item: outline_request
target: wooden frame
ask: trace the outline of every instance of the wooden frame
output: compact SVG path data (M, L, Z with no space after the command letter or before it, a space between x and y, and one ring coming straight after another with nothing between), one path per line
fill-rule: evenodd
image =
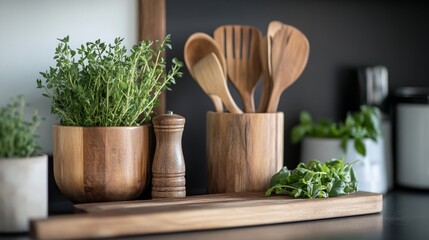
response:
M163 39L166 34L166 0L139 0L139 41L144 40L150 40ZM158 114L166 113L166 95L164 90L159 99L161 105L154 111Z

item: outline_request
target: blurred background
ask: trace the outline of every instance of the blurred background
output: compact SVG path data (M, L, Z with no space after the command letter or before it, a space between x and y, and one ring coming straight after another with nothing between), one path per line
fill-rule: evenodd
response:
M240 24L256 26L265 34L270 21L278 20L296 27L306 35L310 43L310 54L307 66L300 78L290 87L283 92L278 111L284 112L285 119L284 146L285 165L293 169L299 161L299 145L293 145L290 140L291 128L298 123L299 113L303 110L309 111L316 120L326 118L338 121L344 119L347 112L358 110L360 100L358 69L368 66L383 65L389 70L389 92L393 92L396 88L406 86L429 87L427 66L429 57L429 34L427 25L429 21L429 4L422 1L363 1L271 0L266 1L250 0L230 1L226 0L210 1L181 0L183 1L167 1L167 32L172 34L173 50L169 55L183 59L183 48L186 40L193 32L204 32L211 35L218 26L226 24ZM183 140L183 149L187 166L188 189L194 192L205 192L205 133L206 113L214 109L211 101L193 80L185 68L185 74L167 95L167 108L185 116L187 120ZM239 97L234 91L233 95L238 103ZM258 100L260 88L255 93Z
M404 86L429 87L427 66L429 55L429 33L427 25L429 21L429 3L424 1L408 0L385 1L381 0L346 1L334 0L215 0L167 0L167 33L171 34L173 50L168 52L168 58L176 57L183 61L183 50L186 39L194 32L204 32L211 35L218 26L228 24L252 25L258 28L265 34L269 21L276 20L297 27L308 37L310 44L310 55L307 67L297 82L283 93L278 110L285 113L284 162L290 168L295 168L299 158L299 145L290 144L290 128L298 122L299 113L303 110L309 111L316 119L327 118L334 120L342 120L347 112L357 110L359 105L358 69L366 66L383 65L389 70L389 92ZM58 39L70 34L71 45L75 47L83 42L101 39L111 43L116 36L124 37L127 48L137 42L138 30L138 4L136 0L94 0L90 1L42 0L38 1L24 0L1 0L0 5L0 104L4 103L17 94L24 94L32 108L37 108L46 119L39 131L42 151L52 155L51 125L58 121L49 114L50 108L48 100L42 97L41 90L36 88L36 79L40 78L39 73L55 63L52 58ZM167 109L186 117L186 123L183 138L183 151L187 168L186 175L188 194L201 194L206 192L205 122L207 112L214 110L212 103L183 67L184 75L167 94ZM233 91L233 96L240 105L238 94ZM260 94L260 85L256 91L256 100Z

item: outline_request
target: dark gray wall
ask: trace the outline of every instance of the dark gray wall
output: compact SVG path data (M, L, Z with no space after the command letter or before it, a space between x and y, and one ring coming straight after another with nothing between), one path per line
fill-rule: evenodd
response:
M167 32L172 34L173 51L168 54L183 60L183 50L186 39L194 32L203 32L211 34L217 26L227 24L243 24L256 26L265 34L268 23L272 20L278 20L296 27L306 34L310 42L311 50L307 67L298 81L284 92L279 108L285 115L285 163L290 167L295 167L299 154L299 146L290 144L289 137L291 127L296 124L300 110L308 110L316 117L325 117L337 120L341 119L347 111L356 107L356 97L357 91L355 69L360 66L382 64L388 68L391 91L400 86L429 86L428 78L429 52L429 3L417 1L365 1L291 0L167 0ZM183 149L187 167L188 193L193 194L206 192L206 183L205 130L206 112L214 109L210 101L184 68L184 77L176 82L167 96L167 108L187 118L183 140ZM239 99L235 93L235 99Z

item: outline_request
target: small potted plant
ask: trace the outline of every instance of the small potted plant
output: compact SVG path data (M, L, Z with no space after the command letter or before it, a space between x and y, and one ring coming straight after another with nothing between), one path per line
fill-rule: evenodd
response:
M48 201L47 166L47 155L43 154L38 154L39 146L38 148L36 131L40 123L41 119L36 110L31 121L26 120L24 116L25 102L24 97L20 96L11 100L9 104L0 108L0 232L21 232L28 231L29 227L29 219L34 218L43 218L47 216Z
M154 107L158 105L158 98L161 92L174 82L174 78L181 76L180 68L183 64L174 58L170 70L166 71L166 61L162 54L166 48L171 48L168 35L163 41L143 41L135 45L128 51L122 44L123 39L117 37L112 45L98 40L84 44L75 50L69 46L69 36L60 40L55 52L56 66L41 74L46 81L37 80L38 88L44 88L44 95L52 101L51 112L59 117L60 123L53 126L54 176L59 189L74 202L92 202L113 201L134 199L140 195L147 184L150 164L150 133L149 124Z
M325 159L327 160L340 157L347 163L354 163L354 167L359 181L359 190L383 193L387 191L387 186L385 162L383 148L384 150L384 143L380 133L380 116L378 108L367 106L361 106L360 111L353 114L348 114L344 122L335 122L328 120L323 120L317 123L313 122L311 115L307 112L300 113L300 123L293 128L291 134L291 139L294 144L302 141L301 150L301 161L307 163L312 159Z

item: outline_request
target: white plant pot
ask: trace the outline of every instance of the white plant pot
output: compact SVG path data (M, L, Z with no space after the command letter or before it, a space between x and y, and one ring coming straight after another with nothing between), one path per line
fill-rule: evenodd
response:
M29 230L29 219L47 218L48 209L48 190L47 155L38 155L38 156L27 158L0 158L0 232L24 232Z
M307 137L302 141L301 152L301 162L307 163L312 159L316 159L323 162L328 161L334 158L343 158L345 163L351 163L357 161L353 166L358 179L358 190L381 193L386 193L388 189L387 182L386 167L384 155L384 143L382 138L379 138L377 142L375 142L370 139L365 139L364 142L366 149L366 156L364 157L355 150L353 140L349 140L347 143L347 152L344 152L341 147L339 139L315 138Z

